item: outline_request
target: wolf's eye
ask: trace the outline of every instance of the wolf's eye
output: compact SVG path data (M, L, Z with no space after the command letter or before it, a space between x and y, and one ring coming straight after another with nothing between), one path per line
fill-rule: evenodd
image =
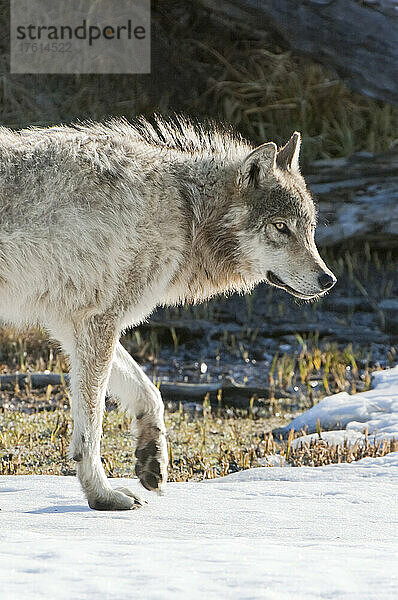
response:
M277 222L275 223L274 224L275 228L281 233L287 234L289 233L289 229L285 223L281 222Z

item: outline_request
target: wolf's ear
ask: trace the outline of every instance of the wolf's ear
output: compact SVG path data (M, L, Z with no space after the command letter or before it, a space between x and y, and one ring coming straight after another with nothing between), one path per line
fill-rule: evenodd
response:
M248 155L244 160L239 171L239 183L243 186L249 186L256 187L262 179L266 178L276 165L276 161L277 147L275 143L270 142L261 145L248 154Z
M276 158L276 163L279 168L287 170L299 170L299 156L301 144L301 134L298 132L294 132L289 141L278 152Z

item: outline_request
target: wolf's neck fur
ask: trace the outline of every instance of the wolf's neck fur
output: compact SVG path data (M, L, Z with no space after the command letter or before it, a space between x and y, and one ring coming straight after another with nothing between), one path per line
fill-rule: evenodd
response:
M245 256L245 215L236 184L238 166L252 149L246 141L230 131L221 130L214 126L205 129L199 125L195 125L182 117L169 121L156 116L153 125L141 117L133 125L122 120L111 123L112 130L119 132L123 139L141 143L145 153L157 155L161 150L164 164L168 163L167 173L163 172L164 180L158 182L161 187L178 189L178 216L184 221L185 237L185 249L181 267L175 275L170 293L171 301L185 301L198 302L214 295L232 290L245 290L254 284L249 261ZM107 134L107 127L99 124L95 127L100 135Z
M185 205L188 217L187 221L189 229L187 236L188 245L185 264L177 275L175 282L177 289L181 290L181 300L188 302L199 302L216 294L240 290L249 290L254 284L251 265L243 250L246 213L240 201L236 180L239 161L235 158L218 155L214 155L207 157L202 157L194 162L190 159L178 165L181 196Z
M187 301L198 302L217 294L234 290L247 290L255 283L249 259L245 257L245 215L236 184L239 165L252 149L246 141L229 131L223 131L214 126L206 129L179 116L170 122L157 116L153 125L141 118L132 126L121 121L116 126L156 152L161 148L164 159L169 165L167 177L171 175L174 186L179 192L181 217L185 224L185 250L182 265L175 275L170 292L171 302ZM163 183L171 183L169 179Z

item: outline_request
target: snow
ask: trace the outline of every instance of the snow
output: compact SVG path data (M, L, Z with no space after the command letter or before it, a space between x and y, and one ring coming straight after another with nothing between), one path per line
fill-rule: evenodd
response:
M352 446L358 442L365 440L365 436L362 432L347 430L336 430L332 431L326 431L321 433L321 438L327 445L331 446L338 445L342 446L346 443L350 446ZM319 440L319 436L318 433L313 433L308 435L302 436L292 440L291 444L294 449L304 443L309 444L313 441Z
M343 392L325 398L316 405L293 420L287 427L279 431L286 434L293 428L296 432L306 428L309 434L316 431L318 418L322 429L330 430L329 435L322 433L322 437L325 441L334 440L342 443L345 439L354 444L355 438L360 439L365 428L376 441L383 439L398 438L398 366L388 370L375 372L373 376L371 390L353 395ZM301 442L310 440L308 436L297 438ZM295 441L296 446L299 441Z
M2 600L63 599L194 599L317 599L390 599L398 597L397 562L398 544L397 510L398 452L381 458L318 468L259 468L237 473L221 479L198 483L170 483L163 497L139 491L149 502L142 508L131 512L101 513L88 508L75 478L46 476L3 476L0 482L0 596ZM117 480L117 485L128 485L138 492L137 481Z
M169 483L162 497L144 491L136 480L116 480L111 484L128 486L148 501L142 509L129 512L103 513L89 510L76 478L44 476L2 476L0 480L0 600L67 600L176 599L297 600L332 599L385 600L398 598L398 451L379 458L366 458L355 463L317 467L284 468L278 456L267 459L267 466L236 473L220 479L198 483ZM365 427L376 437L398 436L398 370L376 373L373 390L353 396L340 394L327 398L292 422L286 430L300 429L306 424L314 432L318 417L322 427L335 430L322 434L327 443L356 442Z

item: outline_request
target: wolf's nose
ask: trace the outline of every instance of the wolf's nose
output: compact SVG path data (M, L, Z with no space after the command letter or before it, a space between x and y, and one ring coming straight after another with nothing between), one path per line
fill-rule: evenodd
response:
M322 290L327 290L331 288L336 282L337 281L335 277L326 273L324 273L319 276L319 283Z

